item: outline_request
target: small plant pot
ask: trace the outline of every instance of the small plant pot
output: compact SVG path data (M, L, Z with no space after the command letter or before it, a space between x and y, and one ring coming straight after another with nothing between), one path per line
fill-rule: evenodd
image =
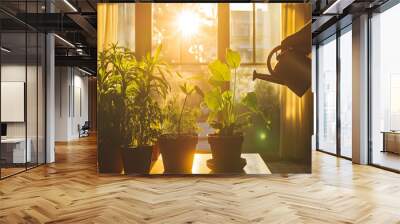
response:
M218 170L223 170L227 172L234 171L236 172L238 169L242 169L245 164L241 156L242 149L242 145L244 138L242 134L238 135L230 136L222 136L215 134L209 134L208 137L208 142L209 142L212 154L212 162L214 167L218 167Z
M198 143L198 135L161 135L158 142L159 144L160 150L163 160L164 169L164 173L179 174L188 174L192 173L193 160L197 143Z
M123 149L123 156L124 168L125 174L148 174L150 171L152 163L153 146L143 146L135 148L131 147Z
M123 163L120 148L118 147L114 147L107 145L99 145L98 148L98 168L100 173L116 173L120 174L122 172L123 168Z

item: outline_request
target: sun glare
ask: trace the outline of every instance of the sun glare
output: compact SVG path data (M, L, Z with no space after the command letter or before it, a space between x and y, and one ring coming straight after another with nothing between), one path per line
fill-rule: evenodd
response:
M181 32L182 37L189 38L197 34L199 30L200 23L200 19L197 13L196 13L192 11L185 10L180 13L177 18L178 26L180 34Z

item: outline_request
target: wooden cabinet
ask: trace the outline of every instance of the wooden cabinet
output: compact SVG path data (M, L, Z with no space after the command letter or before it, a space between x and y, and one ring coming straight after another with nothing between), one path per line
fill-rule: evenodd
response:
M383 152L390 152L398 154L400 154L400 132L382 132L383 134Z

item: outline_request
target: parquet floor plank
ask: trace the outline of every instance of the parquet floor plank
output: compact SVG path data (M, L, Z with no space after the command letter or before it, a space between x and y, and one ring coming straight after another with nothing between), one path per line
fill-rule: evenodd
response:
M400 175L368 166L355 165L348 161L318 152L313 152L313 174L289 175L206 177L134 177L111 175L98 175L96 165L96 143L94 137L64 144L58 144L56 150L56 163L40 167L0 181L0 223L164 223L315 223L400 223Z

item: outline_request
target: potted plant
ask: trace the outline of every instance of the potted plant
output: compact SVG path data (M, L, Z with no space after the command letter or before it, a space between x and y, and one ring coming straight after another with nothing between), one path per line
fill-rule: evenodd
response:
M164 173L191 173L196 146L198 142L198 138L197 129L198 131L197 119L199 115L199 111L193 108L186 108L188 99L192 94L196 93L203 97L203 93L198 86L191 85L185 82L180 88L184 95L183 103L177 101L175 97L168 102L165 108L165 112L163 127L165 133L161 135L158 141L163 160L164 168Z
M123 153L125 173L149 173L151 165L158 157L159 153L156 144L157 138L161 135L162 112L159 101L165 98L170 88L169 84L164 74L170 73L168 65L159 58L161 48L160 44L153 57L148 53L141 61L137 62L137 66L135 70L134 78L128 87L126 99L129 110L129 119L126 124L131 124L132 128L132 138L130 144L124 148Z
M129 144L131 137L131 126L126 122L129 117L129 112L126 97L128 87L132 81L136 65L136 61L133 53L129 49L120 47L115 44L111 44L107 49L99 53L98 60L98 109L98 159L99 171L102 173L121 173L123 168L121 153L121 149L125 145Z
M254 92L249 92L239 97L236 92L237 72L240 65L240 54L227 48L226 59L226 63L216 60L210 63L208 67L211 74L209 81L212 89L205 94L204 101L206 106L209 110L208 122L212 128L216 129L215 133L207 135L211 150L213 159L208 162L209 167L214 170L218 170L226 172L236 172L241 170L246 163L244 159L241 159L242 144L244 139L242 128L250 124L250 117L252 113L258 111L257 100L256 96ZM238 110L239 104L247 110ZM233 81L232 78L232 70L233 72ZM233 90L229 87L232 86Z

